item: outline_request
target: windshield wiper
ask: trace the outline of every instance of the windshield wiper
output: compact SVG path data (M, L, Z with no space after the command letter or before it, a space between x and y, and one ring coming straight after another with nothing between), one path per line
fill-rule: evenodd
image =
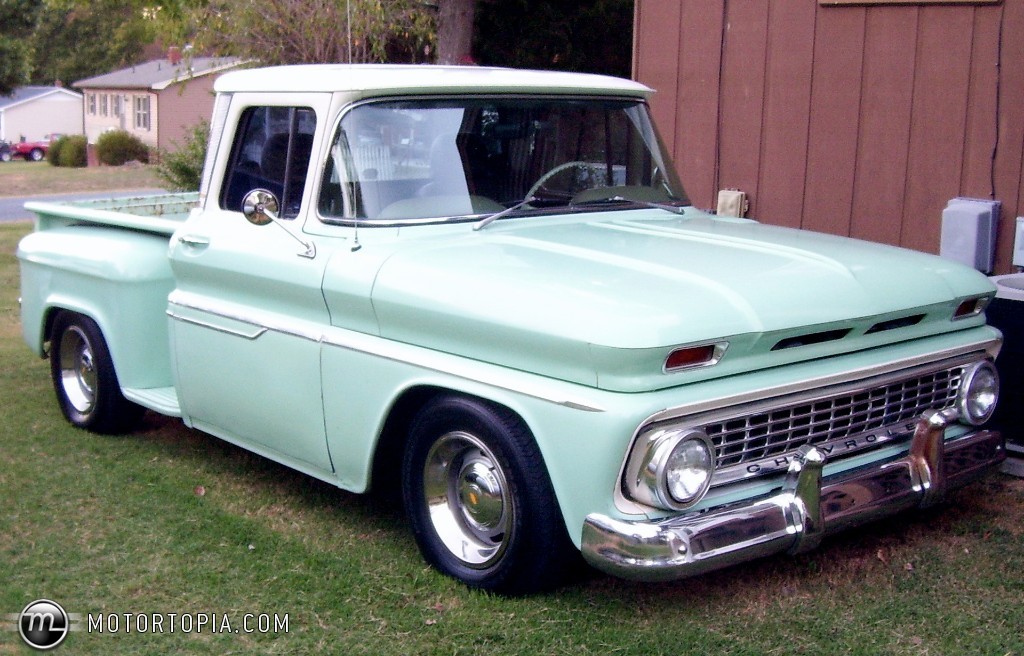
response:
M483 218L473 226L473 231L479 231L491 223L512 213L526 205L537 200L532 195L507 208Z
M629 198L619 195L614 195L604 198L600 198L590 199L576 203L573 203L569 206L580 206L605 203L614 203L623 202L638 205L655 209L659 209L671 212L675 214L683 214L687 206L681 206Z

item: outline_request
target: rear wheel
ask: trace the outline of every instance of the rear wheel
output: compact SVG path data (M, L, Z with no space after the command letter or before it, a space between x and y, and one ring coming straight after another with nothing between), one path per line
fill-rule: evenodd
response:
M417 542L426 560L439 570L477 588L505 594L523 594L554 586L565 576L571 549L540 452L526 426L513 414L475 399L454 396L437 399L421 410L413 424L403 463L403 498Z
M30 151L29 156L30 159L37 162L42 160L45 155L42 149L36 148Z
M68 312L63 312L55 318L51 334L50 358L52 378L59 406L69 422L78 427L100 433L115 433L130 430L140 419L145 409L123 398L109 350L99 328L91 318Z

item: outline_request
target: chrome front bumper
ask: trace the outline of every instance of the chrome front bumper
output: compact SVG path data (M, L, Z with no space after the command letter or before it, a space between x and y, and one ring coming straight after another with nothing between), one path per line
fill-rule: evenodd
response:
M918 423L906 456L872 464L822 480L825 457L816 447L804 446L788 470L782 490L768 497L731 505L690 516L674 517L659 521L622 521L599 514L590 514L583 523L582 554L591 565L615 576L642 581L662 581L687 577L764 556L784 552L795 554L815 548L824 535L915 507L928 507L941 501L948 490L960 487L980 477L1006 458L1001 433L978 429L948 442L944 440L945 428L957 418L956 410L928 413Z

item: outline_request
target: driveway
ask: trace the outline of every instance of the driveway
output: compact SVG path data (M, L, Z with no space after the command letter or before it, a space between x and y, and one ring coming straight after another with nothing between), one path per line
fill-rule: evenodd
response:
M146 189L112 191L31 196L25 197L0 197L0 222L23 220L35 218L32 213L24 209L24 203L30 201L62 202L103 198L119 198L166 193L166 191L154 188Z

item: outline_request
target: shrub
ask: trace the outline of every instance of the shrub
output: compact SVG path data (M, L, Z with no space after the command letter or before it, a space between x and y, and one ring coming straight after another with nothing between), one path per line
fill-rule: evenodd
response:
M203 120L190 129L183 143L173 142L175 149L170 151L162 151L156 169L156 173L167 185L168 189L175 191L196 191L200 188L202 172L208 144L209 121Z
M147 146L138 138L126 131L119 130L102 133L97 140L96 146L97 156L100 163L112 166L119 166L131 161L149 162L149 154Z
M49 164L53 166L60 166L59 154L62 148L66 143L70 136L62 136L50 144L46 154L46 159Z
M85 167L87 164L87 141L85 136L81 135L75 135L61 138L61 144L58 148L57 165L64 167Z

